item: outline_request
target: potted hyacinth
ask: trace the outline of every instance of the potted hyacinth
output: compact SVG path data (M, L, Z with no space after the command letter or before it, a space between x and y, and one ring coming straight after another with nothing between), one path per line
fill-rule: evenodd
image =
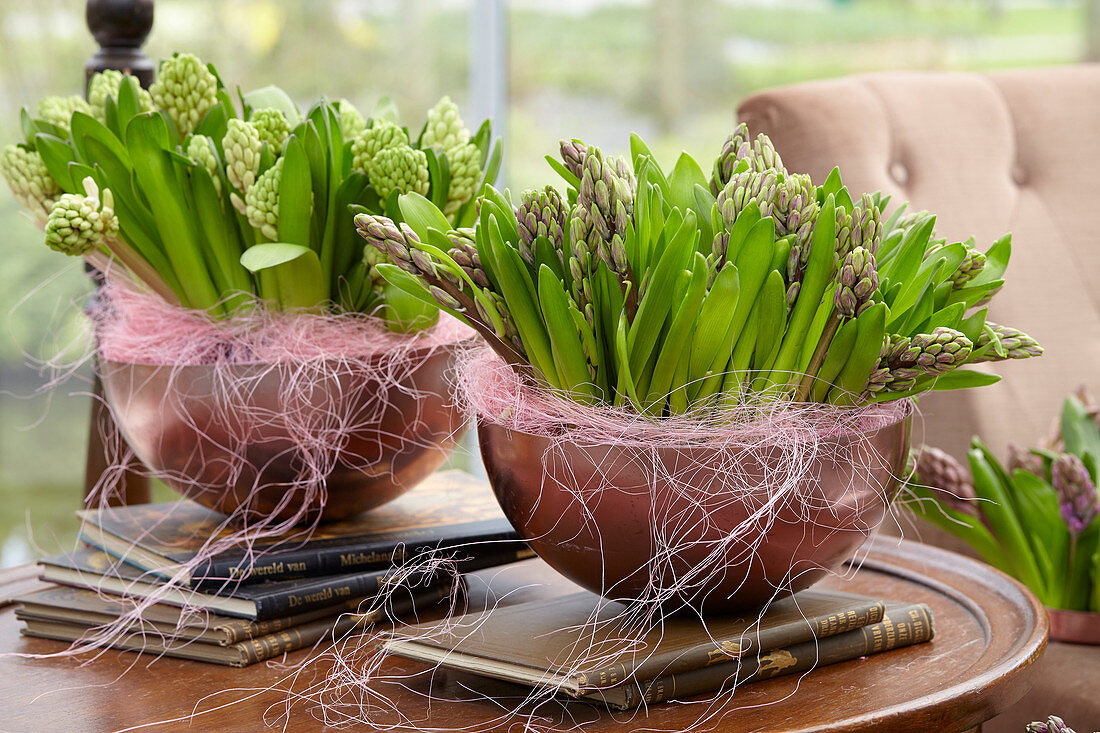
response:
M878 195L852 198L835 170L821 185L787 169L765 135L752 140L743 124L728 138L709 175L685 153L668 174L637 135L628 162L576 141L561 142L561 160L546 158L568 186L527 192L517 199L489 188L482 195L473 227L453 227L437 204L411 193L398 200L404 222L379 214L359 214L355 222L367 244L393 262L376 268L389 283L469 323L492 351L466 360L459 386L476 415L487 470L507 516L545 560L578 582L603 595L722 609L764 603L780 589L804 588L847 557L882 518L908 455L909 399L925 391L991 385L998 377L968 368L978 362L1038 355L1040 348L1020 331L986 321L986 303L1001 288L1010 250L1009 235L980 252L972 242L947 242L934 233L935 217L927 212L886 214L888 199Z
M1097 463L1100 452L1100 411L1095 401L1084 388L1066 399L1051 435L1030 451L1010 444L1007 461L1002 464L976 436L968 455L968 470L950 455L925 445L914 452L913 470L907 485L917 500L911 504L915 513L967 542L988 563L1023 582L1049 608L1052 639L1100 644L1100 496Z
M178 54L161 62L157 79L147 91L130 75L108 70L91 78L87 97L48 97L21 115L23 141L3 149L0 170L14 194L44 229L47 246L90 262L107 282L93 314L106 395L122 431L139 457L179 491L229 513L240 508L286 518L346 515L385 502L439 466L462 424L441 379L465 330L438 319L438 309L379 277L380 254L363 255L351 214L368 212L402 220L397 201L406 192L426 196L454 228L475 222L474 193L497 175L501 153L487 121L472 135L449 98L441 99L418 129L403 126L393 103L383 98L368 119L346 101L319 101L304 112L278 87L231 93L214 68L189 54Z

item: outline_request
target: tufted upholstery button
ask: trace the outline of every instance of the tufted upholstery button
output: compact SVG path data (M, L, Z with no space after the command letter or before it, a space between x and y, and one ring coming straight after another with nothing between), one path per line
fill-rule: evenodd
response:
M1027 175L1022 165L1017 162L1012 166L1011 175L1012 179L1017 185L1022 186L1027 183Z
M900 162L896 161L889 165L888 169L888 173L893 180L900 186L904 186L908 183L909 177L909 172L906 166Z

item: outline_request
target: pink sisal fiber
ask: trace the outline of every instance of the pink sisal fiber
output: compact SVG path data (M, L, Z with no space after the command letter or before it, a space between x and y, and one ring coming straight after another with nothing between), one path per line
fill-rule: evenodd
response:
M882 514L873 510L890 502L886 493L894 468L868 441L875 431L909 416L914 406L908 399L853 409L764 397L733 406L704 405L683 416L663 418L645 416L630 408L579 405L565 396L532 386L486 348L467 351L458 365L458 395L478 420L545 439L538 503L569 507L567 513L550 531L568 535L544 538L555 546L566 540L603 546L606 521L617 525L620 519L601 508L600 493L609 489L647 498L651 549L645 592L619 586L605 574L601 594L664 610L702 593L709 594L713 580L754 565L776 522L801 521L824 533L873 533ZM826 490L820 479L824 465L847 465L852 472L833 474L847 484L839 494L835 484ZM813 563L790 571L796 574L817 565ZM524 508L529 500L516 498Z
M392 333L377 318L357 313L335 315L304 312L281 313L259 308L224 321L215 320L202 311L181 309L152 294L138 292L115 283L105 287L91 315L99 342L100 353L107 359L131 363L180 366L215 364L267 364L316 360L361 359L388 352L454 343L472 335L473 330L443 313L435 327L414 335Z
M408 378L428 356L470 337L472 330L445 314L435 326L415 334L395 334L369 314L272 313L260 307L219 322L204 313L173 306L156 297L112 282L103 288L89 313L102 357L110 361L164 367L169 379L160 406L197 431L202 429L176 398L188 367L209 366L212 374L205 420L214 420L222 440L212 449L181 442L181 464L213 454L224 483L255 475L253 496L260 488L262 466L251 464L249 445L259 435L281 434L288 445L283 452L293 456L294 476L280 478L281 502L269 516L248 510L249 497L204 541L201 549L165 582L148 573L145 578L168 587L185 585L185 578L215 555L229 549L244 551L243 570L270 551L289 549L309 540L320 513L309 511L311 503L327 501L326 478L335 468L384 471L392 458L383 447L383 440L401 441L399 451L413 447L404 438L382 433L380 418L397 393L419 401L422 395ZM104 649L114 641L135 636L163 640L166 636L141 620L142 611L165 597L155 592L150 598L127 600L127 611L118 620L93 629L59 656ZM132 453L116 432L103 436L109 453L108 465L90 502L104 509L110 504L109 489L127 469L135 468ZM177 469L164 474L183 493L224 489L225 483L211 486ZM266 376L278 380L280 407L274 410L253 400L253 392ZM349 455L345 449L354 433L370 444L365 453ZM267 549L257 547L257 542L293 531L293 538ZM183 621L209 618L206 612L196 607L184 607ZM415 407L405 416L410 425L420 425L421 416ZM231 590L240 579L226 579L222 590ZM371 603L383 607L389 599L383 593ZM207 442L215 439L209 431L197 433Z
M471 414L517 430L553 438L543 462L562 460L556 446L612 444L635 448L652 486L664 485L674 492L692 492L683 476L670 473L657 458L657 448L709 446L720 450L718 470L736 476L740 453L778 449L784 456L780 469L766 476L768 500L752 507L751 517L739 526L726 528L728 540L706 547L710 558L688 573L666 575L680 549L697 542L683 516L663 516L654 500L653 584L644 597L624 604L615 618L623 648L645 653L639 643L650 629L660 628L670 599L680 590L700 584L719 571L732 546L749 557L781 507L805 503L802 486L806 468L832 437L862 433L900 419L913 409L908 401L857 409L758 401L715 414L702 409L678 418L646 418L629 408L588 407L529 385L487 349L475 347L461 356L456 374L458 397ZM328 370L327 364L348 365L385 352L371 345L369 333L394 338L361 317L351 317L346 332L322 316L253 313L233 323L215 324L200 315L164 306L146 313L143 295L113 292L96 319L103 355L111 359L177 366L200 364L287 364L298 377L297 390ZM402 685L423 692L422 676L386 670L375 634L351 632L322 654L287 669L286 707L309 704L314 715L334 727L362 725L381 730L561 730L581 727L546 687L507 700L485 699L477 689L458 689L457 696L495 706L500 716L483 726L450 725L447 704L457 693L428 689L434 720L411 720L386 695L387 685ZM208 543L196 563L229 545L248 548L257 540L283 531L296 522L226 518L228 534ZM134 610L121 621L96 630L65 654L96 648L137 629L154 637L157 632L140 627L139 613L156 598L134 602ZM329 434L314 445L299 483L308 491L324 491L323 474L332 459ZM698 715L692 731L716 727L723 706L737 693L734 687L693 705ZM449 572L447 557L423 555L401 568L410 579L430 570ZM724 501L737 502L759 486L737 486L726 480L714 488ZM609 661L606 650L591 649L576 656L574 672ZM453 336L438 336L449 326L444 324L418 337L443 346L466 334L456 327ZM582 648L596 624L606 622L595 608L590 621L575 628ZM247 384L228 384L223 398L232 400L247 389ZM623 714L623 718L644 726L645 709ZM854 449L848 459L857 462L874 460ZM389 384L402 372L399 368L384 375ZM322 321L311 331L304 326L314 317ZM484 633L476 626L459 630L464 634ZM337 419L334 436L349 428ZM273 707L271 724L279 725L281 717ZM417 638L399 627L397 638ZM127 459L121 457L112 468L120 472ZM165 330L149 337L152 323ZM463 601L453 596L452 605L459 610ZM407 353L398 342L395 353ZM305 427L316 423L295 419Z
M701 407L686 415L669 418L646 417L630 407L587 406L529 383L489 349L480 345L461 353L456 371L458 397L474 418L547 439L540 496L556 507L562 492L575 496L558 525L592 530L599 542L619 543L622 536L605 536L596 518L601 492L613 488L616 468L599 463L605 445L625 449L644 484L626 489L635 496L647 496L652 554L647 564L648 586L640 596L606 585L587 622L569 628L577 640L563 677L612 664L621 652L643 658L653 652L642 643L648 632L661 629L669 612L701 614L683 600L712 581L759 561L759 553L778 517L794 517L826 534L839 530L869 535L876 529L867 521L850 522L819 493L813 467L825 461L851 464L855 476L885 464L863 437L909 416L915 407L908 399L853 409L761 398L730 408ZM306 702L327 725L365 725L380 730L512 730L539 731L583 729L583 704L563 704L552 683L505 699L488 697L475 686L449 685L434 688L425 680L441 670L421 674L393 671L373 634L352 634L320 656L330 666L323 679L294 694L287 704ZM452 617L430 630L397 627L392 634L396 639L422 641L445 635L479 637L493 632L484 624L492 612L460 627ZM738 695L736 674L724 690L698 702L681 703L698 713L688 731L718 728L725 705ZM475 700L500 715L483 723L442 729L433 723L450 721L448 702ZM410 720L385 691L393 685L405 687L431 700L432 720ZM663 456L678 449L707 449L708 463L674 467ZM775 581L773 599L786 595L802 573L816 572L812 565L792 568L783 579ZM575 481L569 456L591 456L599 468L594 477L585 469L586 482ZM709 509L732 505L743 507L746 518L727 527ZM644 708L615 715L617 720L653 731ZM617 646L592 644L595 629L612 623ZM588 538L570 538L569 531L548 538L551 542L588 544ZM763 455L771 456L775 470L753 471ZM882 497L887 487L870 480L872 493ZM692 479L702 474L714 479L699 485ZM686 555L699 561L685 564Z
M590 406L533 386L486 347L473 347L462 354L456 371L458 396L474 417L488 419L512 430L550 438L558 438L584 445L609 444L643 448L705 446L757 446L767 442L782 443L793 440L818 441L850 434L868 432L900 420L913 411L912 402L903 400L855 408L761 398L719 411L704 405L682 416L658 418L641 414L632 407Z

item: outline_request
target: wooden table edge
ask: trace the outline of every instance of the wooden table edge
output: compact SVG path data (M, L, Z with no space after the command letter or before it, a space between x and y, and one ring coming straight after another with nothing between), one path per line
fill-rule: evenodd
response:
M893 733L901 729L898 721L911 716L915 709L925 713L924 719L941 722L961 730L975 727L1003 711L1023 697L1031 686L1028 674L1045 647L1048 635L1049 621L1044 608L1030 591L1016 580L979 561L913 541L884 538L871 543L865 551L860 565L876 572L896 575L932 587L957 601L968 600L948 584L937 581L922 572L918 566L949 568L954 575L978 574L986 579L985 584L1008 601L1017 601L1025 617L1031 621L1030 633L1016 643L1008 659L969 680L900 704L837 721L826 726L802 729L803 733L844 733L878 731ZM32 590L39 574L32 564L0 570L0 610L9 603L11 597ZM994 700L989 697L992 687L997 687Z
M958 598L958 594L947 585L931 579L911 567L914 561L904 553L919 550L918 556L926 564L968 569L983 575L992 575L996 582L1011 589L1027 603L1024 607L1034 622L1030 634L1017 646L1018 650L1010 659L972 679L910 701L904 706L893 706L871 714L839 721L824 728L807 729L806 733L838 733L852 731L896 731L897 723L889 717L921 708L931 714L942 713L942 722L976 728L1020 700L1032 686L1027 676L1045 648L1049 637L1049 620L1045 608L1034 594L1019 581L989 565L951 551L910 540L878 537L872 540L860 566L879 571L921 578L921 582ZM999 698L1004 703L991 709L978 704L996 682L1000 688ZM962 716L952 715L950 708L968 708L958 704L973 699L973 712ZM873 558L872 553L886 555L885 559ZM890 559L902 561L900 565L891 563Z

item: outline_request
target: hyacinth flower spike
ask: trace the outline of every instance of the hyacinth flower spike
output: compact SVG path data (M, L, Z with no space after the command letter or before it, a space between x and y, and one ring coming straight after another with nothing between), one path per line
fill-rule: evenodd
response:
M622 161L578 140L561 140L558 157L547 160L570 188L564 195L552 187L529 191L514 201L509 193L483 187L471 225L448 226L446 198L409 190L370 227L360 225L360 234L396 264L384 269L410 291L450 309L484 334L505 360L537 381L583 402L594 400L659 416L762 400L809 401L847 406L896 399L934 389L951 389L992 384L998 377L962 368L968 364L1040 353L1023 335L990 325L978 303L1000 287L1009 247L1007 237L982 254L965 243L946 244L933 236L934 217L884 216L888 198L871 194L854 201L835 170L821 186L786 168L766 137L751 139L741 127L725 143L708 176L693 158L683 153L667 175L640 137L631 137L631 159ZM417 236L408 254L371 233L373 225L395 227L406 204L426 200L423 232L405 215ZM408 146L400 130L384 125L368 128L355 152L369 169L373 159ZM452 109L441 103L419 140L434 151L462 145Z
M92 177L83 180L85 194L62 194L50 211L45 227L45 243L52 249L67 255L84 257L109 277L117 274L117 268L111 266L110 257L115 257L130 273L130 279L146 286L170 302L179 304L173 291L154 269L131 248L118 238L119 222L114 210L114 199L111 191L105 188L101 193Z

